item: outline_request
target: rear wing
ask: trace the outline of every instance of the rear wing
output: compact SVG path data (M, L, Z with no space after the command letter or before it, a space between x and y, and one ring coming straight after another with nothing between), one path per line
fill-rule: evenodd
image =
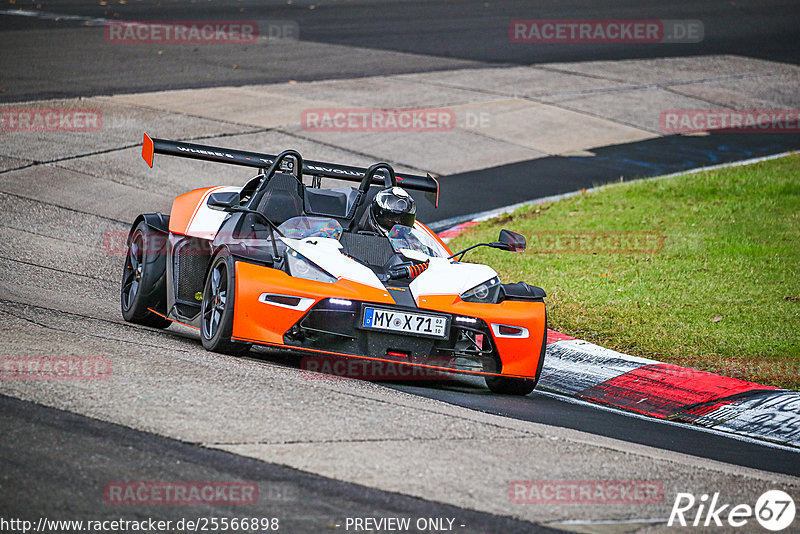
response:
M154 154L161 154L263 169L267 168L275 161L276 156L259 153L153 138L144 133L142 149L142 156L149 166L153 166ZM303 160L302 175L331 178L360 182L367 173L367 169L351 166L306 160ZM422 191L430 195L433 206L438 207L439 193L439 183L431 174L423 176L395 173L397 184L407 189ZM383 180L379 175L373 178L373 184L384 184Z

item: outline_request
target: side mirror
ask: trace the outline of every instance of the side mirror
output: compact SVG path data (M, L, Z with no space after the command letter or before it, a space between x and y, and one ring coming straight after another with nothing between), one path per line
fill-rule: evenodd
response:
M524 236L518 233L504 229L500 231L498 242L491 245L497 248L513 252L523 252L526 248L526 240Z
M207 203L208 207L216 210L229 212L240 207L240 194L237 192L219 192L210 194Z
M503 229L500 232L498 242L488 243L478 243L467 248L448 257L449 260L458 256L458 262L462 260L466 252L478 247L485 246L513 252L523 252L526 248L526 241L525 237L518 233Z

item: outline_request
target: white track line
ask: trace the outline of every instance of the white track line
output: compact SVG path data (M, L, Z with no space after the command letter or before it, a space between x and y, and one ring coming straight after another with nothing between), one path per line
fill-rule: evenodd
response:
M668 523L669 519L667 518L635 518L633 519L607 520L567 520L543 523L547 526L554 525L577 525L613 525L636 524L641 524Z
M23 10L24 9L8 10L0 10L0 15L21 16L56 21L78 21L83 22L88 26L102 26L112 21L111 19L99 18L84 16L54 13L50 12Z
M68 21L83 22L86 27L103 27L111 23L118 24L153 24L159 26L168 26L181 23L181 20L169 21L154 21L150 22L141 20L134 21L119 19L111 19L77 15L19 9L6 9L0 11L0 15L19 16L33 18L58 22L63 21ZM257 37L259 41L266 41L281 40L277 37L270 37L270 35L262 35L260 31ZM260 30L262 23L269 23L271 19L250 19L259 25ZM286 40L297 40L293 38L286 38ZM276 19L272 22L278 22L282 20Z

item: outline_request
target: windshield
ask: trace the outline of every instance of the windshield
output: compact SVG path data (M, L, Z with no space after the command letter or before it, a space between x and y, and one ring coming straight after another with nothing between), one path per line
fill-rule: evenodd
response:
M449 256L446 250L434 239L425 232L419 229L401 225L395 225L389 233L388 236L395 251L399 251L402 249L408 249L421 252L432 257L441 257L445 258Z
M334 219L323 217L312 217L300 216L289 219L281 224L278 229L286 238L297 239L301 239L309 237L317 237L330 238L338 240L343 232L341 225Z

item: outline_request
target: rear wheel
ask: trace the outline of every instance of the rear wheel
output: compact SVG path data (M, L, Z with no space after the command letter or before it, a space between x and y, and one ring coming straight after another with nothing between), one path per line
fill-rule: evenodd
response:
M223 251L214 258L209 269L204 286L201 309L201 338L204 348L211 351L229 354L241 354L249 350L249 345L231 340L233 323L234 300L235 298L234 263L229 253Z
M158 328L166 328L172 322L149 310L164 311L166 295L166 259L165 252L166 240L163 234L151 230L144 222L140 222L129 235L127 252L123 271L121 289L121 309L123 317L126 321Z

